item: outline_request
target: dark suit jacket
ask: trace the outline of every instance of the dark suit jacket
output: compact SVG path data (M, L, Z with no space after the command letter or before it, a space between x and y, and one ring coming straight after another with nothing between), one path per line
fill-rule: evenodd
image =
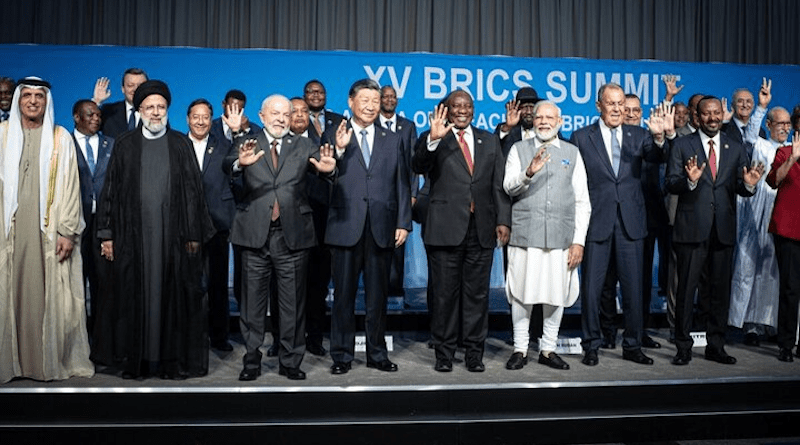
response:
M436 151L429 151L425 140L420 140L412 161L414 172L427 175L430 185L428 209L423 240L428 246L457 246L465 239L470 219L470 203L475 202L474 216L480 244L483 248L495 248L497 239L495 230L498 225L511 226L511 208L510 199L503 189L505 162L498 137L488 132L472 127L474 138L474 171L470 176L466 161L454 133L450 131L441 139Z
M77 164L79 173L81 198L84 220L88 222L92 215L92 200L99 201L99 200L106 174L108 163L110 159L114 144L114 139L98 133L98 152L95 164L95 171L93 175L73 133L72 134L76 150Z
M340 125L341 121L345 119L343 115L334 112L330 110L324 110L325 122L325 130L323 130L323 134L332 131L335 135L335 130ZM313 139L324 140L323 135L318 134L315 127L313 123L313 117L310 117L310 124L308 128L309 138L313 140Z
M290 249L295 250L313 247L317 244L314 230L314 226L306 189L307 171L315 169L308 159L312 157L319 159L319 150L306 138L286 135L282 138L277 172L273 169L267 135L263 132L259 132L256 137L257 141L256 153L266 151L265 155L254 164L233 175L242 177L243 201L238 204L231 231L231 243L250 248L261 248L266 242L268 237L273 204L277 198L280 208L280 220L286 242ZM228 156L225 161L225 167L229 172L232 165L239 156L237 152ZM251 136L244 136L234 141L235 148Z
M657 147L648 131L638 126L622 125L622 142L619 174L615 176L612 165L605 147L599 124L598 122L574 131L569 141L578 147L587 170L588 186L592 211L587 236L587 241L599 242L607 240L612 236L616 220L618 206L625 232L632 239L643 239L647 234L645 203L642 187L643 164L644 160L656 163L663 162L668 150L668 143L664 143L664 150Z
M372 234L376 244L383 248L393 247L395 242L395 230L399 228L411 231L411 214L409 182L402 154L400 136L376 124L369 168L367 168L355 134L351 136L351 140L341 158L337 158L337 175L332 189L325 240L328 245L346 247L353 246L361 239L368 214ZM335 133L335 127L327 126L325 133L328 142Z
M212 121L210 132L210 137L214 138L220 150L225 153L235 157L239 153L231 153L233 143L225 137L221 116ZM225 173L230 179L229 189L231 189L235 202L241 202L243 193L242 188L241 175L234 179L231 175L228 169ZM250 120L250 127L247 136L252 137L257 134L262 133L261 128Z
M224 171L223 164L230 153L231 143L222 143L211 133L209 137L201 171L205 198L211 218L217 231L229 231L235 212L235 205L230 185L230 175Z
M712 179L710 169L707 165L694 190L689 190L688 177L684 167L689 158L696 155L698 165L702 165L707 159L700 135L696 133L676 139L673 144L668 161L666 182L669 192L678 195L677 213L673 233L673 242L694 243L706 241L711 235L712 225L716 222L717 236L721 243L728 245L734 245L736 236L736 194L743 196L753 196L745 187L742 171L743 167L748 166L748 159L744 147L730 138L724 133L720 131L721 154L716 181Z
M419 178L413 172L411 165L411 160L417 140L417 130L415 124L410 120L396 114L397 123L396 127L392 130L400 136L402 142L403 158L406 165L409 180L411 197L417 198Z
M741 130L737 126L733 120L732 120L724 124L722 129L727 135L729 137L736 142L744 146L747 152L748 157L752 159L753 144L746 144L743 138ZM762 138L767 139L766 133L763 128L759 128L759 136Z
M104 104L101 108L101 115L102 119L101 130L104 135L114 138L116 138L121 134L128 131L128 116L126 116L125 100L116 102Z

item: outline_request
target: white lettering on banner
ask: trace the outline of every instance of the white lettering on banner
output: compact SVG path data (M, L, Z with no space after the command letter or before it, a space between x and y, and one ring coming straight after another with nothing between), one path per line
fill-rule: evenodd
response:
M588 116L590 115L562 115L563 123L561 130L565 132L572 132L583 127L587 126L592 124L599 119L599 115Z
M497 125L505 120L505 114L493 113L488 114L482 113L476 113L474 117L472 124L476 127L491 132L493 132ZM413 121L420 133L429 126L429 112L419 110L413 113Z
M508 71L501 69L494 69L485 74L483 69L479 68L473 70L466 68L450 68L448 89L448 74L443 68L428 66L424 67L424 99L443 99L448 92L460 89L469 93L477 103L487 98L494 102L504 102L514 97L517 90L508 87L519 88L530 86L533 78L532 74L526 70L516 70L510 76ZM512 85L506 86L510 80Z
M377 82L382 86L387 85L381 81L384 71L388 72L391 85L396 91L398 99L402 99L404 96L412 70L412 66L405 66L403 72L402 78L398 80L395 67L391 66L380 66L374 71L369 65L364 65L363 67L368 77Z
M550 100L556 103L563 103L569 98L574 104L584 104L595 101L597 91L602 85L612 82L622 86L626 94L633 93L639 97L643 106L657 104L661 101L659 86L663 75L647 73L611 73L609 79L606 72L583 72L569 71L569 76L563 71L556 70L548 73L546 80L548 89L544 95Z

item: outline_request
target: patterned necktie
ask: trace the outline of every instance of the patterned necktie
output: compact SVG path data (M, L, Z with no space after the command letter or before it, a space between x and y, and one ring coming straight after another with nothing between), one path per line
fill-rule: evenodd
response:
M363 128L360 132L361 136L361 148L362 154L366 167L369 167L370 163L370 150L369 143L367 137L367 130Z
M96 165L93 149L90 143L90 136L85 136L85 148L87 156L87 162L89 166L91 173L94 174Z
M128 130L132 130L136 127L135 110L131 109L130 115L128 121Z
M322 125L320 121L320 117L322 116L322 112L315 114L311 114L312 118L312 122L316 131L318 135L322 136L323 130Z
M620 163L621 150L620 146L619 141L616 136L617 128L611 128L611 138L612 160L612 168L615 175L618 175Z
M713 139L708 141L709 149L709 154L708 158L709 166L711 173L713 179L716 180L717 170L717 158L715 152Z
M469 147L464 137L465 130L459 130L457 134L458 134L458 141L468 166L469 172L471 176L473 173L474 165L472 157L469 150Z
M277 176L278 162L278 153L277 148L279 144L277 140L273 140L271 144L271 148L270 152L272 160L273 169L276 177ZM276 221L280 216L279 204L276 196L276 198L272 210L271 221Z

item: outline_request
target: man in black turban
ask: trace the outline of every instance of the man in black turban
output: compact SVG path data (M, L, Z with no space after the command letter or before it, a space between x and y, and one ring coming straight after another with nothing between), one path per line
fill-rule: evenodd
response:
M101 255L112 263L113 273L100 307L91 358L98 363L119 367L124 378L137 378L153 374L163 378L179 379L205 375L208 369L207 320L205 294L201 284L202 268L202 245L211 238L214 230L203 195L200 173L191 144L184 134L168 129L167 122L171 96L168 86L162 81L150 80L141 84L134 93L133 102L141 117L142 127L119 136L112 156L97 211L97 236L102 240Z

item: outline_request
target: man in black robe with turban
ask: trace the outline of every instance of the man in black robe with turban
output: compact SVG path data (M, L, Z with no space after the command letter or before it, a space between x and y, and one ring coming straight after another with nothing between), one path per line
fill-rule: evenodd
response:
M167 127L167 112L171 99L167 85L157 80L150 80L137 87L132 104L141 114L143 126L118 136L97 210L97 236L102 240L101 255L112 263L113 273L105 287L111 295L104 295L99 313L104 329L95 329L92 358L95 362L120 368L124 379L156 375L162 378L180 379L205 375L208 369L207 302L202 284L202 246L214 233L202 190L201 176L190 141L182 134Z

